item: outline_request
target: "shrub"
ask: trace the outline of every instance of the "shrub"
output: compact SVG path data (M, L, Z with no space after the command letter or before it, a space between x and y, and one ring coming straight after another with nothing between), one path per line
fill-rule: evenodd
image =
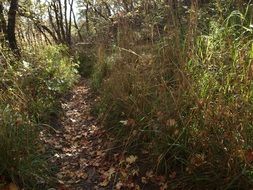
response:
M86 77L86 78L91 76L94 70L94 66L97 60L94 50L97 49L90 44L79 44L80 45L76 48L75 57L76 61L77 59L78 65L78 71L81 76Z
M38 49L31 55L27 55L28 61L23 63L28 66L26 68L27 71L20 76L21 77L20 84L25 93L29 95L29 102L27 106L28 112L37 114L36 118L39 119L45 120L51 115L47 113L55 114L60 108L59 102L54 101L59 95L67 91L77 79L77 66L72 59L68 54L66 47L62 46L49 46L43 49ZM36 58L34 61L34 57Z

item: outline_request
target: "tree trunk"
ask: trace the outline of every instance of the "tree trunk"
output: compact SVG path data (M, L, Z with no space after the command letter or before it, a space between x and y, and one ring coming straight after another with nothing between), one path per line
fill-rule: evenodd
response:
M2 32L5 36L6 34L6 21L4 17L4 9L3 4L4 3L0 2L0 32Z
M89 22L89 5L87 2L86 5L85 15L86 21L86 30L88 34L90 33Z
M71 46L72 42L72 37L71 39L72 35L71 37L72 33L71 35L72 22L72 18L73 6L74 0L69 0L69 8L70 6L69 15L69 22L67 26L66 24L66 31L68 31L67 40L68 45Z
M6 32L7 34L6 27L6 21L4 17L4 9L3 4L4 3L0 2L0 35L1 33L0 40L2 46L5 42L6 38Z
M9 45L10 49L14 52L13 53L19 57L20 57L20 53L19 49L17 45L17 42L15 34L16 20L16 15L18 8L18 0L11 0L10 5L10 6L8 14L8 19L7 34L7 38Z

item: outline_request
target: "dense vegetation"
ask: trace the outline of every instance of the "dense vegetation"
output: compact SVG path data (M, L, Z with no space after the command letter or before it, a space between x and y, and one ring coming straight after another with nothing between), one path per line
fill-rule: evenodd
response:
M0 74L0 184L11 180L29 189L41 189L38 184L43 180L49 180L47 176L52 172L48 170L47 155L39 139L40 128L50 128L50 122L61 112L59 97L68 91L78 78L78 73L84 77L89 77L93 88L100 96L99 102L94 109L105 128L113 138L115 146L121 144L120 151L130 155L137 155L145 172L151 169L167 177L171 188L178 189L249 189L253 187L253 78L253 2L245 0L203 1L160 1L156 0L142 1L118 1L114 0L96 1L78 1L79 8L74 8L74 1L55 1L45 3L29 1L20 1L17 11L16 31L20 31L17 40L10 37L13 31L4 29L6 17L14 17L6 13L9 1L0 2L0 28L2 33ZM19 1L11 0L10 5ZM9 24L14 19L8 18Z
M37 185L43 177L47 180L49 171L46 160L47 158L43 147L38 137L40 128L49 127L45 124L50 121L50 117L55 116L60 109L58 100L56 101L60 94L64 93L73 83L77 78L75 77L76 73L75 65L68 57L63 55L66 49L60 46L50 46L39 48L39 53L35 49L33 53L24 53L26 60L18 60L12 56L4 57L10 53L2 49L1 79L0 104L1 109L0 114L1 123L0 134L0 169L1 177L6 177L6 180L12 180L15 182L23 183L30 188Z

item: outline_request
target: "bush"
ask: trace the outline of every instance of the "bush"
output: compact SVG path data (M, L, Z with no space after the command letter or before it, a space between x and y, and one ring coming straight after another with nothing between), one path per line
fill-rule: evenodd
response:
M23 62L26 66L26 72L22 74L20 81L20 85L24 92L29 95L29 102L27 106L28 112L37 114L36 118L38 119L47 120L50 115L49 113L53 114L57 113L60 107L59 102L55 101L55 98L58 98L60 94L62 94L68 90L77 79L77 64L75 64L68 54L66 47L62 46L48 46L47 48L41 49L36 50L32 55L27 55L28 62ZM34 61L34 57L36 58Z
M75 55L75 59L77 60L78 64L78 71L81 76L86 78L91 76L94 70L94 66L96 62L96 56L94 51L95 49L95 47L94 47L89 44L79 44L79 45L76 50Z

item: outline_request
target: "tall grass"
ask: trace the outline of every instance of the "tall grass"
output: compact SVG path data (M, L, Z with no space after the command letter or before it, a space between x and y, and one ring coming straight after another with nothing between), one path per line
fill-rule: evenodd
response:
M218 11L210 15L209 10L199 8L197 4L193 3L190 10L184 15L185 20L178 20L176 11L165 7L166 18L171 18L170 23L166 25L164 34L159 39L147 44L139 44L126 36L122 36L124 43L119 43L120 47L115 49L113 54L108 55L111 67L104 79L101 90L102 98L100 105L102 119L106 127L116 135L118 141L123 142L126 151L138 154L142 150L149 152L147 160L153 164L153 168L160 172L167 174L176 173L176 178L169 183L177 189L249 189L252 185L252 164L253 160L252 143L252 57L253 53L252 32L250 6L242 11L228 9L221 14L220 10L227 6L218 3L215 5ZM208 22L206 19L206 15L210 16ZM124 23L126 28L132 28ZM125 42L132 42L125 46ZM231 8L237 8L231 4ZM198 28L205 26L208 28Z

